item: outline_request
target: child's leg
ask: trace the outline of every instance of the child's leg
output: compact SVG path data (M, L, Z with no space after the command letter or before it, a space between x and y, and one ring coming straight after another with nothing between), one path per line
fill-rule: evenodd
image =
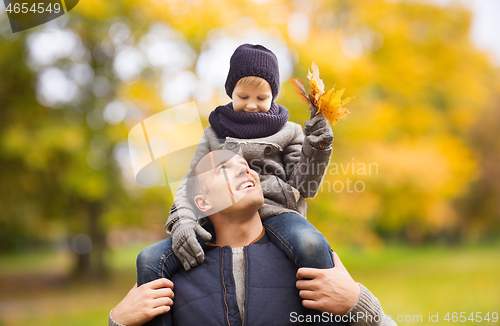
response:
M303 267L321 268L325 269L334 267L332 251L327 240L313 225L300 215L291 213L286 213L268 218L263 221L267 233L270 240L288 255L288 257L294 261L298 268Z
M137 266L137 280L138 286L151 281L161 278L171 279L171 276L178 270L183 268L178 258L174 254L172 248L172 238L168 238L166 239L146 248L139 253L136 264ZM212 239L215 239L213 227L211 223L207 223L202 226L212 234ZM204 251L205 249L205 241L199 238L198 240Z
M137 266L137 284L140 286L145 283L161 278L171 279L171 276L177 271L183 268L181 263L172 250L172 238L168 238L166 239L146 248L139 253L136 264ZM155 317L143 326L172 326L172 315L168 313ZM212 234L213 239L215 239L213 227L210 223L205 223L204 228ZM204 240L198 239L204 251L205 247Z
M284 251L291 260L295 262L297 268L305 267L320 268L325 269L334 267L332 251L327 240L313 225L300 215L291 213L286 213L271 217L263 221L269 239L283 251ZM311 310L310 314L314 315L313 320L322 320L323 314L319 311ZM331 325L347 325L347 323L334 321L330 323L314 322L314 325L326 324Z
M166 278L170 279L173 274L183 266L178 259L173 253L172 248L172 239L168 238L142 250L137 257L137 282L138 286L160 278ZM143 326L172 326L172 319L171 314L164 314L155 317Z
M137 280L138 286L151 281L161 278L166 278L170 279L173 274L182 267L181 263L173 253L172 248L172 239L168 238L142 250L137 258Z

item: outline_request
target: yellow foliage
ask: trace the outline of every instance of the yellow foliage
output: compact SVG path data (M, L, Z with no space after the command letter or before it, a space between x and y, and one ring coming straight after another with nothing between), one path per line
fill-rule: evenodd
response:
M154 83L142 80L138 80L132 84L120 84L117 90L117 96L133 103L140 109L144 110L147 117L148 116L160 112L166 109L166 107L164 103L160 97Z
M317 109L315 114L324 114L328 121L334 125L336 125L339 118L345 119L350 112L342 106L349 103L353 97L350 97L340 100L344 92L345 88L338 91L333 90L335 87L325 93L323 81L319 78L319 69L314 60L311 67L312 71L308 71L307 77L311 87L311 92L308 97L302 82L299 78L289 80L297 89L296 94L301 96L300 100L305 104L310 106L309 111L311 110L311 105Z
M71 12L77 13L88 17L95 20L106 19L113 16L117 14L116 7L112 1L87 0L89 1L80 1L78 4Z
M399 188L406 184L430 194L435 197L448 198L463 192L465 187L475 176L475 161L472 157L470 150L459 140L444 136L434 139L430 138L413 140L404 140L396 144L390 145L373 144L370 153L372 160L379 164L380 170L379 181L389 188Z
M89 200L96 200L101 199L105 195L108 190L108 183L104 180L102 175L95 174L91 174L89 177L84 180L81 180L78 189L80 191L80 195L85 198Z

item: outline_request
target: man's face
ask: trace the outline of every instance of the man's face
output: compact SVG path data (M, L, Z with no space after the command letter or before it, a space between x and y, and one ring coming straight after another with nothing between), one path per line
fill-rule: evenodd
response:
M233 110L237 112L244 113L258 112L263 113L267 113L271 107L272 99L272 91L270 86L268 82L264 80L260 85L237 84L234 89L232 94L233 104Z
M249 168L247 161L242 157L234 154L233 152L226 150L220 150L211 152L201 159L197 166L197 171L200 178L200 182L204 183L209 193L195 197L195 201L199 209L204 212L211 214L226 210L239 213L247 210L251 211L256 210L262 206L264 198L259 178L257 173Z

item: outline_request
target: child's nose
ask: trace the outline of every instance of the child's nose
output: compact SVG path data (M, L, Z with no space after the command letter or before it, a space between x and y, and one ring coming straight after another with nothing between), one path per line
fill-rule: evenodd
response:
M247 104L247 108L252 108L250 109L256 108L257 108L257 107L256 103L252 102L250 102Z

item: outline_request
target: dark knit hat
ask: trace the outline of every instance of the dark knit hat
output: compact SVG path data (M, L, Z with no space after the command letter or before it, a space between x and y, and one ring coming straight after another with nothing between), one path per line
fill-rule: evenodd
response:
M277 58L273 52L261 45L243 44L238 47L233 54L230 60L230 67L225 86L226 92L232 99L232 93L237 83L241 78L249 76L255 76L263 78L270 84L274 101L279 91L279 70Z

